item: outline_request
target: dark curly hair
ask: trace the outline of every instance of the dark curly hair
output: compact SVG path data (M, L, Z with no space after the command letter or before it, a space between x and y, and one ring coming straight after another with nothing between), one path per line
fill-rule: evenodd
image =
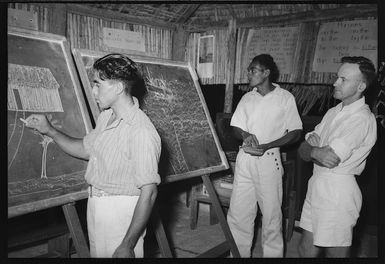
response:
M270 70L269 81L273 82L277 81L277 80L279 76L279 71L277 66L273 58L270 54L262 54L255 56L252 60L251 64L258 64L264 68Z
M361 56L346 56L341 58L341 63L345 63L358 64L360 70L364 78L367 87L369 87L376 77L375 67L372 61L365 57Z
M140 101L146 92L145 83L136 63L126 56L122 54L116 53L112 53L100 58L94 62L93 67L99 74L99 78L102 80L114 80L119 81L123 83L126 94L128 94L137 97Z

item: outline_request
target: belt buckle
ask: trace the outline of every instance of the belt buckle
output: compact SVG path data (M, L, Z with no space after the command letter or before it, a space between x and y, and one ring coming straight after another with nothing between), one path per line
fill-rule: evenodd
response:
M89 188L89 195L91 198L95 196L96 196L95 190L94 190L93 186L90 185Z
M99 192L98 192L91 184L89 187L89 195L91 198L94 197L100 197L104 194Z

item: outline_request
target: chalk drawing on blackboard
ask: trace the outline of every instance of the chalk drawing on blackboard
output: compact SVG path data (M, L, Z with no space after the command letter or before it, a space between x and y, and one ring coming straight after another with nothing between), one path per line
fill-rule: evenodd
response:
M60 86L49 69L40 67L12 64L8 64L8 110L18 110L36 112L63 112L63 109L59 94L59 90Z
M8 161L8 169L11 167L14 160L18 151L20 146L21 140L23 138L24 130L24 124L21 124L22 127L20 131L20 129L16 129L18 121L17 119L18 113L18 111L16 111L14 122L9 125L12 126L13 126L12 131L9 138L8 143L8 153L10 153L10 151L14 150L14 153L11 153L11 155L7 155L12 157L11 160ZM11 145L16 145L16 148L10 148L10 145L12 141L16 141L17 143L18 144L13 144ZM24 119L25 117L25 112L22 112Z
M168 132L172 131L174 133L160 133L163 135L163 139L168 143L163 146L163 148L167 148L167 152L170 154L169 159L170 164L175 173L179 173L188 170L188 165L184 157L179 137L177 131L177 126L181 124L176 123L173 117L175 116L174 110L177 103L177 98L172 90L181 85L176 80L169 82L161 75L155 79L147 67L143 67L144 77L148 91L149 97L144 97L144 104L148 103L148 101L159 103L161 111L154 111L149 109L155 109L157 108L150 107L143 109L152 119L158 129L161 127L169 127ZM164 122L161 126L158 122ZM148 98L152 96L152 99Z
M25 112L64 112L63 109L59 93L60 86L49 69L45 68L13 64L8 64L8 111L16 111L14 122L10 124L13 128L8 141L8 147L12 141L17 141L16 147L9 156L12 157L8 162L8 169L11 167L20 147L20 143L24 133L24 124L22 123L22 127L19 133L15 133L18 122L18 114L20 111L25 119ZM43 148L42 161L41 178L47 179L46 168L46 156L48 145L49 143L53 142L52 138L41 134L36 131L32 130L32 133L40 135L42 138L41 144ZM55 127L61 127L57 120L52 120L52 115L48 115L48 118Z
M161 76L159 77L161 78L153 78L150 72L147 67L146 69L147 72L146 77L146 83L152 88L151 90L156 98L165 100L171 104L175 97L172 90L168 88L168 85L166 80Z

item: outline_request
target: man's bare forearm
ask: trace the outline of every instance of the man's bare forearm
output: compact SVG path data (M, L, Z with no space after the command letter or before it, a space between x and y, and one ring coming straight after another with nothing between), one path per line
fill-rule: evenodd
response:
M336 155L333 149L329 146L319 147L310 145L307 141L303 141L305 142L302 142L298 150L300 157L305 161L312 161L316 164L323 167L332 168L336 167L339 163L340 162L340 158Z
M63 151L72 156L86 160L88 160L89 156L84 149L83 140L82 138L74 138L67 135L59 131L54 128L51 128L46 135L52 138L55 142Z
M294 143L300 139L301 135L301 129L297 129L299 130L294 130L287 133L287 134L280 138L267 144L266 143L267 147L266 149L276 148L277 147L281 147Z
M311 161L312 160L311 155L312 147L307 141L303 141L300 146L298 150L298 152L301 158L302 159L307 162Z
M251 134L245 131L238 127L233 127L233 133L235 137L239 140L243 140L242 141L246 138L251 135Z
M146 226L151 214L153 206L155 202L157 194L157 188L155 184L143 186L142 189L141 194L137 203L130 226L123 240L122 244L125 244L129 248L134 248L139 238Z

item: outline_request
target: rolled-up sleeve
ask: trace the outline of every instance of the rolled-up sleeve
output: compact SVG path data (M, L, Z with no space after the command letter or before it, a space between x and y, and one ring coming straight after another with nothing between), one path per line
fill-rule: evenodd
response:
M357 118L357 119L349 123L349 125L344 128L337 136L331 138L329 145L334 151L341 160L341 163L345 161L351 156L353 151L361 144L367 135L369 127L368 121L363 118Z
M133 157L133 163L135 167L134 174L134 182L136 187L140 189L143 186L149 184L156 184L158 185L161 181L160 176L158 172L158 165L160 157L161 151L161 141L159 136L156 130L142 128L137 130L132 141L133 143L132 153Z

